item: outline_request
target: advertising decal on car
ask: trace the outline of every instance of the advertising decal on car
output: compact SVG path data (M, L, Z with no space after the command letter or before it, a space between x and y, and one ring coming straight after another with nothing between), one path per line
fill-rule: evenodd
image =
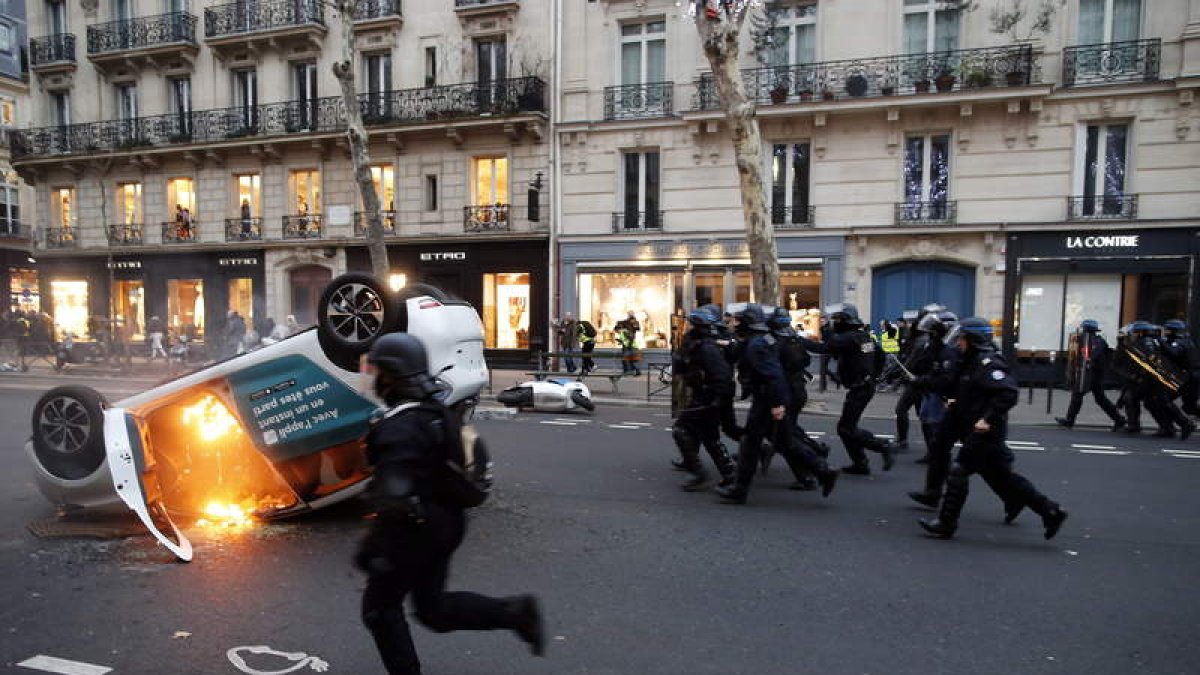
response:
M293 354L247 368L229 375L228 379L241 417L264 455L273 461L281 461L311 454L362 436L366 433L368 419L377 407L375 403L355 392L339 379L303 356Z

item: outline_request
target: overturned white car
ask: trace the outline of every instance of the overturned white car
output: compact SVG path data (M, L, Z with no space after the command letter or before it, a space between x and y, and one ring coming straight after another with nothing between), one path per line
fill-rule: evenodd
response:
M563 412L581 408L591 412L595 408L590 391L586 385L578 381L562 378L552 378L541 381L529 381L506 389L497 395L497 401L508 407L514 407L520 409L530 409L542 412Z
M483 326L474 308L431 287L416 285L394 294L370 274L350 273L334 279L321 296L316 327L265 347L215 364L111 404L97 391L81 386L60 386L43 395L32 410L32 437L25 447L35 467L38 487L49 500L64 510L128 505L161 543L182 560L191 560L192 546L171 520L171 515L222 515L230 511L268 518L297 514L337 502L361 492L369 475L363 443L370 415L379 407L367 377L358 372L360 358L382 334L404 330L423 339L432 371L443 390L443 401L467 418L488 378L483 352Z

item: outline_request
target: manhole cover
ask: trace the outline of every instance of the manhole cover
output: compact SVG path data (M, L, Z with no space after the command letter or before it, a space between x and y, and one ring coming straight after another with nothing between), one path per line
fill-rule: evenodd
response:
M134 520L113 518L107 519L49 518L30 522L27 528L37 538L56 538L87 537L103 539L111 539L149 534L140 523Z

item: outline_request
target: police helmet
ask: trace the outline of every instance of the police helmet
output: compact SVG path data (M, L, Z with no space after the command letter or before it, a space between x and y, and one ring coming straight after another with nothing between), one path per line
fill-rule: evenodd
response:
M765 332L769 330L766 317L760 305L756 303L747 303L744 308L737 312L734 316L744 328L753 331L758 331Z
M687 316L689 323L694 326L701 327L711 326L716 320L713 315L702 307L691 311Z
M859 316L856 306L850 303L838 303L825 307L825 313L835 330L839 330L850 327L858 327L863 325L861 318Z
M1081 331L1094 333L1099 332L1100 328L1098 322L1092 319L1086 319L1081 322L1079 328Z
M768 321L771 328L778 329L791 327L792 322L790 313L785 307L776 307Z
M706 304L697 308L701 311L707 312L711 317L714 324L721 322L723 315L721 308L715 304Z
M438 391L432 378L428 372L428 357L423 344L420 339L410 334L397 332L384 335L375 341L367 356L367 360L375 369L378 375L376 379L376 393L387 402L396 399L422 399Z
M945 306L938 303L929 303L920 310L922 314L932 314L936 315L946 310Z
M1136 320L1128 325L1126 331L1130 334L1135 335L1145 333L1152 333L1156 331L1156 326L1144 320Z
M924 316L918 323L916 327L916 331L939 335L945 335L947 328L936 314L930 313Z
M1162 326L1165 330L1179 333L1187 332L1187 325L1181 320L1177 319L1173 319L1165 322Z
M959 321L958 315L951 311L947 310L943 310L938 312L937 316L940 321L948 326L956 325Z
M991 344L993 337L993 330L990 322L985 319L978 317L969 317L958 323L958 336L967 340L972 346L979 347Z

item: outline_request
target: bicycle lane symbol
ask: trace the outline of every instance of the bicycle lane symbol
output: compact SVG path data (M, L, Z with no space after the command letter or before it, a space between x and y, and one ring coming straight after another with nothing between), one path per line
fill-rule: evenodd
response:
M241 646L232 648L227 651L227 658L238 670L249 675L284 675L288 673L297 672L306 667L318 672L327 672L329 664L315 655L309 655L303 652L286 652L278 651L264 645L255 646ZM270 670L260 670L250 667L243 658L243 654L260 655L269 655L291 663L291 665L280 669Z

